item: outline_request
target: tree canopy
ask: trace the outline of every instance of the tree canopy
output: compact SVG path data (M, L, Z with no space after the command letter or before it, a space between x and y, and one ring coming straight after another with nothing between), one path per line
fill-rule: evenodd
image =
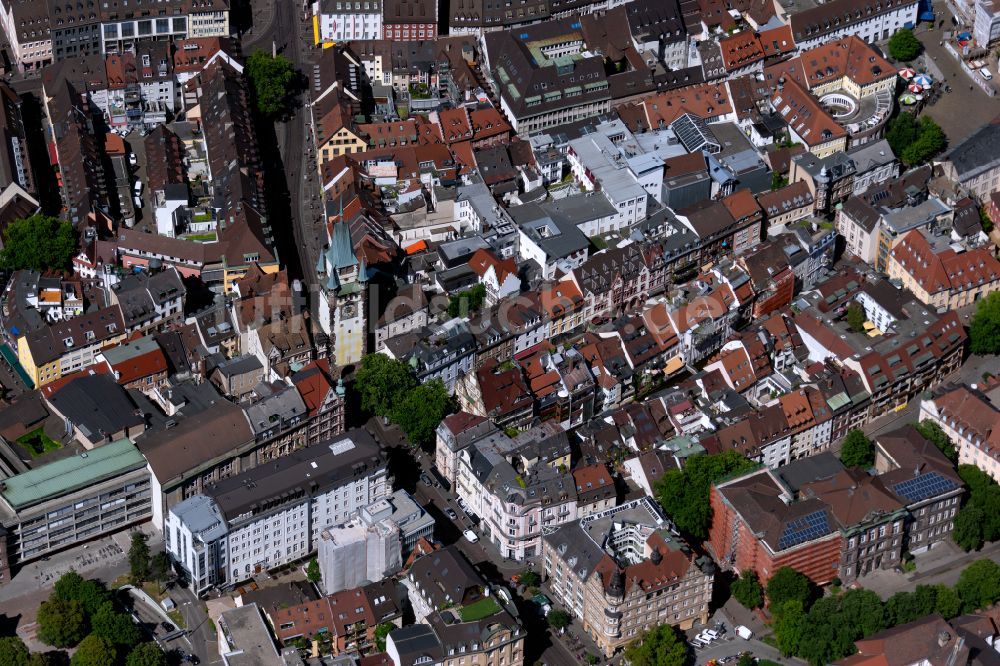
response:
M146 535L140 531L134 531L131 535L131 543L128 558L132 582L136 584L140 584L150 579L150 551L146 541Z
M424 447L435 442L436 429L451 408L451 398L441 379L435 378L408 391L404 398L390 412L390 419L400 427L413 445Z
M848 305L846 315L847 322L854 332L864 332L864 324L867 319L864 309L859 302L854 301Z
M75 571L71 570L60 577L54 585L54 596L65 601L79 601L82 605L85 613L89 616L95 615L111 598L111 594L101 582L89 579L85 579Z
M752 470L757 466L733 449L716 455L697 455L689 458L684 468L680 470L671 470L662 476L655 486L656 495L664 510L681 531L700 539L707 537L712 515L709 499L711 485L715 482L740 472Z
M486 286L480 283L467 290L458 293L450 297L447 312L450 317L466 316L480 309L486 298Z
M11 636L7 637L0 637L0 666L28 666L30 655L28 648L20 638L16 636Z
M557 630L562 629L569 625L571 621L571 617L567 612L557 609L552 609L545 618L549 626Z
M104 639L110 644L121 647L126 651L139 644L142 640L142 635L139 629L128 614L117 611L113 603L109 601L105 603L91 619L91 626L92 634Z
M963 571L955 589L942 585L918 585L914 590L900 592L883 603L875 592L864 589L853 589L817 600L810 606L803 584L804 576L797 578L788 573L787 567L778 570L767 586L772 610L775 646L786 656L795 655L817 665L837 662L855 651L854 642L888 628L916 620L936 612L948 619L1000 599L1000 567L990 560L979 560ZM771 584L779 575L784 594L771 595Z
M98 636L91 634L81 641L70 661L71 666L115 666L117 658L117 652L112 644Z
M742 605L746 608L753 609L763 606L764 600L764 591L755 572L747 570L741 573L736 581L734 581L731 587L732 596Z
M377 625L374 632L374 638L378 651L384 652L386 647L386 638L396 627L391 623L382 623Z
M989 606L1000 599L1000 565L989 559L980 559L971 564L963 570L955 587L956 592L962 603L963 610L970 613Z
M155 642L145 642L138 645L130 651L126 659L125 666L167 666L168 662L167 658L165 654Z
M955 516L952 534L953 541L966 551L980 548L986 542L991 542L1000 539L1000 486L987 474L974 465L958 465L958 473L969 491L963 505Z
M292 62L282 54L274 56L265 51L258 49L247 58L245 71L250 83L258 111L267 118L275 119L288 111L295 87L296 73Z
M0 253L0 266L12 270L27 269L42 272L51 269L67 269L76 248L75 233L71 224L54 217L38 214L17 220L8 226L3 236L4 245Z
M929 420L925 420L919 422L914 425L915 429L926 439L934 444L952 463L956 463L958 458L956 449L948 437L940 427L937 422Z
M907 62L911 61L917 57L923 51L923 46L911 29L905 28L900 28L890 38L888 44L889 53L893 59L900 61Z
M972 317L969 328L970 350L973 354L984 355L995 355L1000 353L1000 292L991 292L987 297L979 301L975 312Z
M893 151L906 166L915 166L926 162L946 148L947 144L947 138L940 126L929 116L923 116L918 120L911 112L901 112L887 124L885 136Z
M417 386L417 381L405 364L380 353L365 355L356 374L356 387L361 396L361 408L378 416L388 416L393 408L402 402L408 392Z
M62 648L73 647L80 643L88 633L89 627L83 605L77 600L65 600L55 597L41 604L37 616L38 630L37 634L39 639L49 645Z
M687 658L687 648L683 638L674 626L667 624L662 624L650 630L627 646L624 655L627 662L634 666L683 666Z
M874 464L875 456L875 448L873 442L859 429L850 430L844 440L841 450L840 455L842 463L848 467L862 467L867 468Z
M791 567L783 566L776 570L769 580L766 587L767 596L770 606L783 608L788 601L797 601L801 603L804 609L808 609L808 605L814 594L813 584L807 577Z
M319 583L322 579L322 573L317 559L313 558L308 563L306 569L306 574L307 580L313 583Z

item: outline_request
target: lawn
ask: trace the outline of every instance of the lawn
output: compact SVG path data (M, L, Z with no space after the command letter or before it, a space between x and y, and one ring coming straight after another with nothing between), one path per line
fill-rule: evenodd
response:
M211 232L212 233L196 234L188 235L184 237L186 240L195 241L216 241L217 237L215 233Z
M212 215L207 212L201 212L195 213L192 217L193 221L198 222L204 222L212 220Z
M28 451L32 458L37 458L49 452L57 450L61 448L61 444L53 440L46 435L41 427L20 436L16 441Z
M463 622L473 622L493 615L500 612L501 608L496 600L491 596L487 596L474 603L465 606L460 609L459 614Z

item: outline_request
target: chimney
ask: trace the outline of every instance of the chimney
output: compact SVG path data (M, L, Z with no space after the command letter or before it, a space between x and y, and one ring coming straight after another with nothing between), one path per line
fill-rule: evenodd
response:
M946 631L941 631L938 635L938 645L943 648L951 639L950 633Z

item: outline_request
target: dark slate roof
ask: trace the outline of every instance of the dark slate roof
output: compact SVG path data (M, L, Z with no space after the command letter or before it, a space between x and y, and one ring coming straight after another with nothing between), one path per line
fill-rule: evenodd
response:
M989 169L994 168L1000 163L1000 122L997 119L979 129L966 139L952 148L946 155L946 160L952 164L960 180L965 181Z

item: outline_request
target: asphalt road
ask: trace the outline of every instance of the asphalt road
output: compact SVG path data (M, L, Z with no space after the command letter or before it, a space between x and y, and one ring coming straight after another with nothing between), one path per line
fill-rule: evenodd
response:
M290 228L298 255L297 263L301 268L301 276L311 293L316 293L317 279L314 268L326 238L319 216L322 208L319 198L320 190L316 174L309 122L309 90L307 85L298 104L289 117L275 123L275 138L281 159L288 196L287 215L278 215L273 209L271 222L276 238L288 234ZM261 9L261 19L267 23L263 27L254 29L253 39L244 45L244 53L248 54L257 49L270 50L272 46L290 60L307 81L311 81L314 61L319 52L311 46L311 29L301 13L299 2L289 1L273 3L271 12ZM290 263L287 256L282 263Z

